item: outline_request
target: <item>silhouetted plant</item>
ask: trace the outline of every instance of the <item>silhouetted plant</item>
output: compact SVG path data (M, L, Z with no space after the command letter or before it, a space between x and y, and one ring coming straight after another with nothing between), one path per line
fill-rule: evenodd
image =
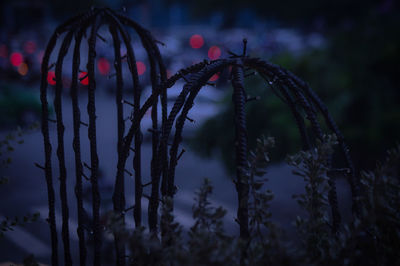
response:
M184 69L167 79L165 67L155 40L149 32L133 21L118 13L107 8L93 8L89 12L76 16L57 28L50 39L43 58L41 86L42 116L42 128L45 150L45 165L39 167L45 170L48 193L49 218L52 246L52 265L58 265L58 256L55 211L55 193L53 184L49 122L48 112L47 83L50 56L61 34L65 33L55 64L55 92L54 103L57 132L57 153L60 182L60 195L62 211L62 237L65 265L72 265L68 222L69 212L67 193L67 178L64 145L64 126L62 110L62 75L63 61L74 38L72 77L70 92L72 99L76 186L75 191L77 200L80 264L85 266L87 259L84 216L87 211L83 208L82 189L83 166L89 169L92 195L92 221L90 231L93 235L93 259L95 265L100 265L103 227L100 221L99 160L97 151L96 110L96 83L94 67L96 58L96 44L99 28L107 24L113 41L116 77L117 139L118 157L113 198L114 211L110 218L120 227L124 227L124 217L127 211L132 210L139 239L142 231L142 212L141 201L143 197L148 198L148 226L151 240L156 243L161 235L162 247L173 245L172 232L177 232L169 214L173 209L173 198L176 192L175 179L175 170L181 154L179 148L185 123L199 93L213 75L231 68L230 77L233 89L235 141L236 176L234 180L238 197L237 221L240 228L240 244L249 244L251 239L249 219L256 228L258 223L270 227L267 210L257 218L261 209L252 203L260 201L264 208L272 198L270 193L259 194L260 183L253 178L260 174L259 170L266 162L259 161L258 154L249 158L255 166L249 166L245 106L252 99L247 96L244 83L248 71L256 71L268 82L276 84L276 95L287 104L294 117L302 139L304 150L309 150L316 144L324 141L322 128L317 118L318 113L323 117L328 128L337 136L338 144L350 173L347 177L351 187L354 214L359 214L358 195L358 180L344 139L324 104L306 83L285 69L262 60L248 57L246 53L247 40L243 40L243 50L241 54L230 53L230 58L211 61L204 61ZM214 252L226 252L225 246L229 246L231 237L225 236L219 223L224 213L221 209L212 210L208 209L207 198L210 188L206 183L199 195L198 206L194 209L197 222L191 231L192 238L204 248L192 250L193 245L189 244L189 252L199 252L198 263L231 263L233 253L217 254L203 262L206 251L214 251L214 240L222 246ZM139 36L148 56L152 89L151 95L141 104L141 86L139 82L134 51L126 28L132 28ZM89 50L84 79L88 78L88 97L87 110L89 118L88 125L81 121L77 90L78 76L80 69L80 46L88 28L90 32L88 39ZM151 107L152 140L151 183L142 184L141 168L142 118ZM122 57L120 51L121 43L125 44L127 61L132 80L133 96L131 123L125 130L122 103L129 103L123 96ZM126 208L124 182L127 160L133 151L133 165L135 180L135 206ZM340 213L338 209L335 180L328 176L329 192L328 199L332 214L332 231L337 233L340 223ZM113 228L117 266L126 264L125 237L123 231ZM80 125L86 125L90 144L90 165L81 161ZM169 112L167 112L167 92L179 80L186 82ZM150 247L148 260L150 264L157 260L160 251L158 243ZM245 249L239 255L241 263L245 263L248 256ZM159 222L158 216L159 204L171 204L166 205ZM143 187L150 185L151 195L143 195ZM161 108L161 120L156 110L160 100ZM329 155L327 169L334 169ZM269 142L261 141L261 151ZM309 121L310 129L306 125L304 116ZM171 131L175 124L175 133Z
M165 199L162 210L166 227L172 229L168 234L168 241L162 243L142 229L135 229L130 238L131 252L129 260L132 265L298 265L395 265L399 262L398 247L400 236L398 213L398 209L391 208L400 202L398 198L399 190L397 186L399 178L398 166L400 162L400 146L390 151L388 158L382 165L378 165L375 174L378 179L385 177L385 189L373 182L363 181L365 191L359 203L367 208L363 214L346 223L337 231L333 232L329 223L327 168L329 155L337 143L335 136L324 136L325 142L318 143L315 149L300 152L287 158L289 163L295 167L295 173L305 180L305 194L294 196L300 206L306 211L307 217L296 219L297 238L286 239L281 237L280 232L270 220L269 204L272 199L271 192L261 188L269 184L265 181L250 182L250 187L255 186L257 192L251 194L251 201L259 201L257 212L249 211L250 225L250 242L237 236L229 236L224 233L222 219L225 213L222 207L213 207L208 199L212 191L211 182L206 178L197 193L193 207L194 224L189 231L189 239L182 236L182 227L174 220L171 199ZM266 168L267 155L270 149L271 139L260 139L258 147L252 153L248 169L256 169L259 174ZM383 207L387 211L380 212L379 220L371 209L371 206ZM372 191L379 189L379 197L370 197ZM381 206L382 198L390 200L390 203ZM259 230L257 223L264 225L263 230ZM246 254L245 259L241 254ZM368 180L372 178L362 177Z

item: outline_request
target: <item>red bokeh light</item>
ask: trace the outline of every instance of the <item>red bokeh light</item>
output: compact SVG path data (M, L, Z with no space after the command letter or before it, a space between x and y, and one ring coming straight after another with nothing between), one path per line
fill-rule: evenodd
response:
M47 81L50 85L54 85L56 84L55 77L55 72L53 71L49 71L47 77Z
M98 63L97 61L97 66L99 71L101 75L107 76L109 74L110 70L110 65L109 61L105 58L99 58Z
M215 74L208 80L212 82L218 80L219 76L219 73Z
M80 72L79 76L80 82L83 85L87 86L89 83L88 73L86 72Z
M8 50L6 45L4 44L2 45L0 45L0 57L7 58L8 56Z
M220 58L221 54L221 49L217 46L213 46L209 48L208 52L208 56L211 60L215 60L219 58Z
M192 35L190 39L190 45L193 49L197 49L201 48L204 44L204 40L202 36L198 34L194 34L196 35Z
M18 52L15 52L10 55L10 61L13 66L17 67L23 63L23 56L22 54Z
M136 62L136 63L138 74L138 75L142 75L144 74L146 70L146 66L143 62L139 61Z
M28 41L24 43L24 51L28 54L33 54L35 52L37 47L35 42L33 41Z

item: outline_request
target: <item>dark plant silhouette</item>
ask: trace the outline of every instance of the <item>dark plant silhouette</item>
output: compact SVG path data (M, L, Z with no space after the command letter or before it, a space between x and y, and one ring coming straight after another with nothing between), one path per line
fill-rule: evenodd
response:
M42 110L42 128L45 150L45 163L44 168L47 182L50 226L52 247L52 265L58 265L57 235L55 223L55 195L52 172L52 148L50 143L49 124L47 81L50 57L60 36L64 33L55 65L55 95L54 102L57 130L57 155L60 172L60 194L62 209L62 237L65 265L72 265L68 224L69 212L67 201L67 180L64 146L64 127L62 109L62 75L63 61L74 38L72 81L70 92L73 108L73 125L74 133L73 148L75 153L76 179L75 191L78 204L78 228L80 259L80 264L85 266L87 259L84 226L84 213L82 195L83 165L91 171L89 179L91 183L93 223L90 229L93 234L94 246L93 255L94 265L101 265L102 227L100 221L99 161L97 149L96 124L96 80L95 75L96 43L100 26L107 26L112 37L115 58L117 122L118 134L118 159L113 197L114 213L123 224L126 211L133 209L136 228L142 228L142 212L141 201L142 197L149 197L148 226L154 240L159 238L158 208L167 198L171 200L170 210L173 210L173 197L176 192L175 181L175 170L179 159L182 154L179 149L186 120L197 96L213 75L231 68L230 77L233 89L234 120L236 139L234 144L236 151L236 175L235 182L238 199L237 221L240 226L240 237L244 240L249 239L249 176L247 137L244 105L252 99L247 97L243 81L250 70L260 74L266 81L275 85L277 96L285 102L295 118L303 143L304 150L312 149L317 140L324 142L322 129L317 117L320 113L331 132L337 136L338 142L348 170L347 176L352 190L354 215L359 213L358 198L358 182L353 164L343 137L324 104L305 82L287 70L263 60L246 56L246 40L244 40L242 54L231 53L230 58L202 62L184 69L167 79L165 66L157 46L157 42L150 33L135 22L115 11L105 8L94 8L86 13L74 17L58 27L51 37L46 49L42 64L41 92ZM77 93L81 55L81 42L88 29L89 33L87 40L89 47L86 73L89 81L87 111L89 116L88 133L90 144L90 165L82 162L79 132L81 125L86 125L81 119ZM129 27L137 33L146 52L150 63L150 75L152 87L152 94L140 105L142 87L139 81L134 50L131 44L128 32ZM141 147L142 141L141 122L144 115L151 108L152 136L151 184L143 184L141 174ZM127 61L132 80L133 110L129 125L125 124L122 104L128 103L123 94L122 57L120 50L121 44L125 45L127 50ZM127 208L125 202L124 176L126 172L126 163L130 152L134 153L133 165L135 178L135 206ZM337 232L340 222L340 214L337 203L335 180L333 174L329 179L329 203L332 214L332 231ZM116 230L114 234L117 265L125 265L126 261L125 243L122 232ZM183 80L185 84L169 112L167 112L167 90L179 80ZM168 237L168 226L161 226L161 238ZM151 196L143 195L143 186L151 185ZM168 215L164 214L161 218L161 224L168 225ZM336 171L329 154L329 168L332 173ZM157 107L161 104L161 116L157 112ZM310 122L310 128L306 127L305 118ZM242 255L244 261L247 255L245 251ZM175 133L171 131L175 123Z

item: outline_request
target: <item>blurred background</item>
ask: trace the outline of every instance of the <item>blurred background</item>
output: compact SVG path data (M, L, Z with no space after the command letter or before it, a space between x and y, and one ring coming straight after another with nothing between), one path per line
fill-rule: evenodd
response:
M125 0L81 1L42 1L2 0L0 4L0 137L9 143L0 146L2 159L1 174L9 176L9 184L0 184L1 199L0 212L1 217L20 215L39 210L42 218L47 216L44 177L41 170L33 167L33 162L43 162L42 138L39 131L30 127L40 116L39 84L40 80L40 66L46 43L57 25L72 16L96 6L106 6L120 11L152 31L155 38L166 45L160 48L170 76L182 68L206 59L212 60L229 56L228 51L242 52L242 38L247 38L249 54L283 66L307 81L327 105L351 148L351 153L359 169L372 169L377 160L382 158L388 148L393 147L400 135L400 92L399 88L400 66L400 21L399 2L392 0L339 0L332 2L314 0L300 1L283 0L275 1L204 0L200 1ZM191 116L195 121L186 128L184 146L187 151L178 165L177 180L183 192L176 197L182 201L181 223L190 223L190 205L183 206L204 177L212 178L215 186L216 202L228 208L234 217L236 202L233 185L228 182L233 172L233 110L227 72L212 77L210 81L216 83L216 87L205 87L197 100ZM250 148L254 146L256 138L263 135L276 137L276 148L270 152L274 163L269 170L270 184L276 196L275 214L280 222L290 224L293 203L289 203L292 194L301 189L301 181L288 186L287 178L292 178L290 171L281 161L289 154L298 151L301 146L300 137L290 112L259 77L255 76L246 80L249 95L261 97L247 106ZM111 195L116 158L108 152L116 150L116 133L114 89L112 39L104 26L100 32L105 41L98 40L96 68L96 75L100 81L98 91L99 130L101 134L100 162L102 162L104 203L111 209ZM0 262L7 260L20 261L25 254L33 253L44 261L48 260L48 230L44 223L28 225L18 233L12 232L0 239ZM131 33L144 95L150 95L150 84L147 57L137 37ZM71 80L71 57L67 57L64 65L63 82L65 93L66 139L71 138L72 116L68 90ZM170 105L183 86L179 83L169 91ZM21 144L9 137L19 125L22 129ZM80 86L82 102L86 99L87 79L82 79ZM144 157L150 160L151 143L145 142ZM54 67L49 73L48 80L50 91L54 83ZM85 64L85 43L82 48L81 69ZM74 173L72 150L68 172ZM150 117L146 116L144 131L150 126ZM129 87L126 81L124 89L129 96ZM29 252L29 247L37 246L37 250ZM76 205L71 193L71 207ZM149 179L149 169L143 175ZM231 186L231 192L226 192L226 186ZM55 54L49 62L56 62ZM81 110L85 110L85 105L81 102ZM127 105L125 114L131 111ZM71 192L74 182L70 180ZM81 78L86 74L83 68Z

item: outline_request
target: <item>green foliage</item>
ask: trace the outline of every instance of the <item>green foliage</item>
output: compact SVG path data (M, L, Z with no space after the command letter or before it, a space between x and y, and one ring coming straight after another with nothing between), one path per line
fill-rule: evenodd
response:
M324 45L298 54L283 51L272 56L271 61L288 69L307 82L327 106L333 118L337 123L350 147L355 164L364 169L371 169L377 160L384 158L384 152L397 140L400 133L400 107L399 103L400 93L398 86L400 50L395 48L400 46L400 22L398 13L376 14L362 20L349 23L344 26L331 31L326 35ZM302 143L294 119L287 105L269 91L270 85L255 77L246 79L247 94L260 96L260 100L246 104L247 127L251 149L255 148L255 139L262 135L275 136L279 150L272 154L272 159L283 159L286 154L296 152ZM194 149L203 156L215 156L221 158L228 169L234 169L233 151L234 131L233 109L229 94L221 105L221 112L204 123L200 128L194 138Z
M303 79L307 81L326 104L353 151L355 162L363 168L372 169L376 161L384 157L383 151L388 149L397 140L400 133L400 106L397 101L400 97L397 79L400 74L398 64L400 57L399 49L394 48L400 46L400 24L398 13L381 14L356 22L332 32L327 38L324 46L307 52L298 56L285 52L273 57L272 61L289 69Z
M256 149L257 143L256 139L263 135L270 136L279 136L275 140L280 149L276 149L270 156L272 161L283 160L288 153L293 153L301 148L301 139L295 124L296 123L290 111L280 99L273 94L270 88L273 85L261 83L261 78L258 76L246 79L247 97L259 96L259 100L248 102L245 107L249 150ZM235 137L234 124L234 113L233 106L231 102L231 94L229 93L224 100L219 103L221 111L217 114L205 122L196 132L190 142L191 146L195 152L204 157L212 157L221 159L224 164L227 171L232 175L234 168L234 144Z

